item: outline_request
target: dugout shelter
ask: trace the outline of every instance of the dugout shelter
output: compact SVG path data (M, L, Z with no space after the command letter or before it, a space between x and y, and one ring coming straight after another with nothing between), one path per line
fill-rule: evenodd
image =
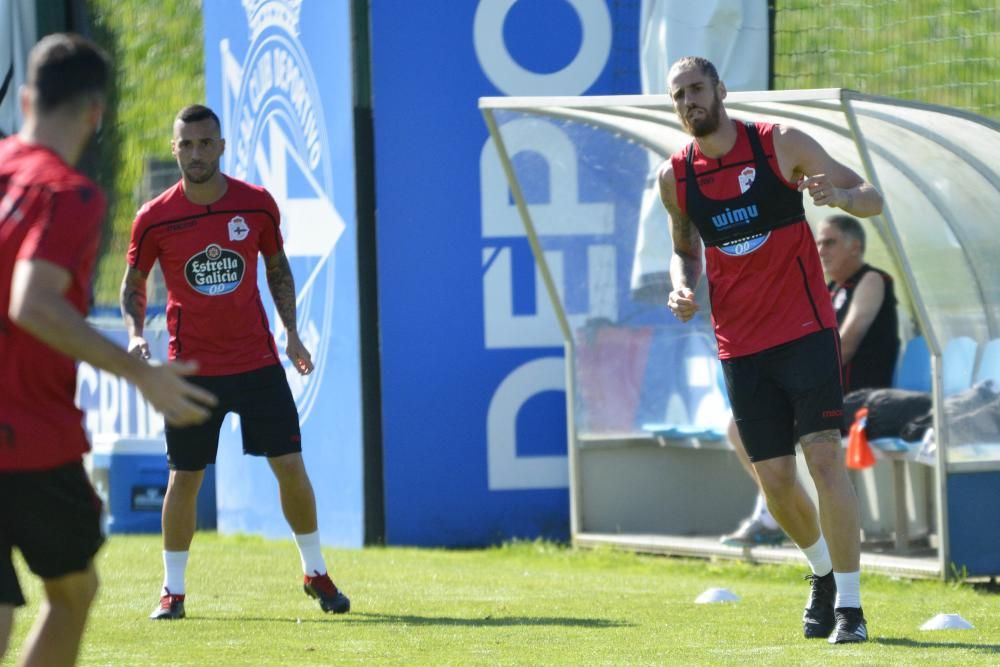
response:
M572 541L583 546L606 544L652 552L781 562L800 558L796 549L759 547L751 550L722 546L718 539L750 511L756 491L723 437L728 408L702 281L702 313L685 326L672 321L665 306L670 246L666 215L655 199L655 166L689 141L666 95L589 97L481 97L479 104L492 138L481 159L482 170L502 170L509 185L507 218L483 224L525 226L536 266L537 309L549 309L565 343ZM852 473L862 509L863 567L911 576L974 577L1000 574L1000 431L970 433L947 401L969 391L1000 392L1000 237L996 225L1000 202L1000 126L993 121L958 110L838 89L730 93L725 103L732 118L793 124L814 136L834 157L866 177L885 194L885 212L865 222L868 237L866 261L894 275L904 348L897 369L897 387L931 392L933 427L917 442L890 439L873 443L879 460L872 469ZM814 208L806 197L806 215L813 225L833 210ZM1000 425L1000 413L985 416Z

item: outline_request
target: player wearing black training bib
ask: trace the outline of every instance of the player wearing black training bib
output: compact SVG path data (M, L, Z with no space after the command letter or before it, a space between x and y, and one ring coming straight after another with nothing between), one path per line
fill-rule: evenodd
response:
M748 137L748 125L731 119L722 103L727 91L711 61L689 56L673 63L667 79L676 114L694 142L662 165L658 175L661 199L670 216L672 243L670 309L679 320L688 322L698 309L693 293L705 265L708 280L714 325L734 413L748 450L757 457L752 465L776 520L802 551L811 567L811 592L803 616L804 636L828 638L831 643L861 642L868 638L860 597L860 525L856 495L847 474L838 429L841 407L836 323L813 238L801 212L801 193L808 191L815 206L833 206L865 217L881 212L882 196L851 169L832 158L814 138L793 127L756 123L760 143ZM797 478L793 446L798 439L820 498L821 516ZM760 125L770 130L768 147ZM706 192L717 186L731 191Z

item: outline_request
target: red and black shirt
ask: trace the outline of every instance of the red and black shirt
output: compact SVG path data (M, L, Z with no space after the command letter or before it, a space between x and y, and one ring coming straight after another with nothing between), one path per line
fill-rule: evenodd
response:
M801 192L780 173L773 143L773 124L735 122L738 138L732 149L719 159L703 155L695 141L671 157L679 207L689 216L705 242L705 256L713 322L721 359L749 355L837 325L812 232L805 219Z
M89 447L82 425L82 412L75 406L76 360L55 350L17 326L8 317L13 269L17 260L44 260L67 270L72 278L64 297L82 315L87 312L91 294L91 281L106 204L105 198L95 184L46 147L24 143L19 137L13 136L0 141L0 471L21 471L50 469L79 460Z
M134 221L128 255L128 264L148 274L157 259L163 273L168 293L166 317L169 335L169 359L194 360L199 363L198 375L225 375L242 373L280 362L257 284L258 255L270 257L281 251L280 215L276 203L265 189L227 176L227 191L219 200L209 205L194 204L185 197L182 181L143 206Z

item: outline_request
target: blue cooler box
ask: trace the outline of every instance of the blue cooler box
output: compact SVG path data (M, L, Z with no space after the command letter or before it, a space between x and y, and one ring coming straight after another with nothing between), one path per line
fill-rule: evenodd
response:
M159 533L161 529L161 511L169 475L166 459L166 448L164 438L132 438L113 436L94 436L90 458L91 479L105 506L105 528L107 533ZM216 529L216 497L214 464L206 469L197 504L197 529L212 530Z

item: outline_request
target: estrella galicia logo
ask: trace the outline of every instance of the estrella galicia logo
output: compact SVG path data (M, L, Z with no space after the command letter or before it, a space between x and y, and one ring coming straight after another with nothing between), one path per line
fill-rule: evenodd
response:
M770 232L754 235L750 237L736 240L719 246L719 250L724 253L731 256L741 256L749 254L761 247L769 238Z
M210 244L204 251L190 258L185 265L185 276L190 286L197 291L203 294L213 296L226 294L235 290L240 284L245 272L245 263L243 258L239 253L223 248L216 244Z

